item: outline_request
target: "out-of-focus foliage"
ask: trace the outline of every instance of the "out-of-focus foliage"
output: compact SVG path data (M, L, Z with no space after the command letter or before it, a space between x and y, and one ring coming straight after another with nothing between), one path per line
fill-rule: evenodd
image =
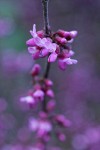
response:
M64 113L66 116L72 123L71 127L67 129L66 133L67 137L66 142L61 146L64 148L70 150L100 150L100 83L100 66L99 68L100 60L100 41L99 43L100 35L100 0L83 0L85 1L77 0L50 0L49 7L50 25L51 23L52 30L56 31L58 29L64 29L69 31L74 29L78 31L78 36L74 42L73 46L78 62L78 64L74 66L68 66L65 72L62 72L58 69L56 64L53 64L51 69L50 78L52 78L55 84L54 86L54 90L56 93L57 108L57 112ZM31 80L29 73L34 62L27 52L26 44L26 40L30 37L29 31L34 23L37 24L38 29L43 29L42 9L41 0L1 0L0 3L0 150L10 150L14 149L23 150L31 150L32 146L34 143L34 135L29 131L28 126L27 117L34 115L34 110L30 110L26 104L20 103L19 98L21 95L25 95L27 91L32 85ZM55 146L60 146L59 142L54 138L55 141L51 142L56 143ZM39 61L44 67L45 62Z

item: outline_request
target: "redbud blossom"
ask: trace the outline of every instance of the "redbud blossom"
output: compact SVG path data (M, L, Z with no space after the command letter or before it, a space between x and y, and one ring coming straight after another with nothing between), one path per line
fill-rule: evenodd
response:
M42 90L39 90L35 91L33 95L35 99L36 98L38 100L42 101L44 98L44 92Z
M35 64L32 69L31 72L32 77L33 76L37 76L40 72L41 68L39 64Z
M62 30L58 30L57 32L53 33L52 32L50 37L45 37L45 35L43 31L36 31L36 26L34 23L33 27L33 31L32 29L30 32L33 38L29 39L26 43L28 46L28 50L29 52L32 56L34 60L37 59L42 58L47 56L48 57L48 61L49 63L54 62L58 59L58 65L60 69L65 70L67 65L76 64L77 62L78 61L70 58L74 53L71 49L71 48L69 44L71 44L76 36L77 36L77 31L70 31L70 32Z
M53 110L54 110L54 109L56 105L55 101L54 100L50 100L47 104L47 111L49 111L49 112Z
M50 98L54 98L54 94L53 90L49 89L46 91L46 95L50 97Z
M52 128L52 126L50 122L46 120L47 121L39 120L38 120L34 118L33 118L29 120L29 126L32 131L37 131L37 135L41 137L44 136L50 132L51 132Z
M31 96L27 96L25 97L21 97L20 100L21 102L25 102L29 104L35 104L35 99Z
M55 121L60 125L64 127L69 127L71 124L69 120L64 117L66 116L62 115L58 115L55 117Z
M64 59L59 59L58 64L60 69L65 70L67 65L69 65L76 64L78 61L74 59L66 58Z

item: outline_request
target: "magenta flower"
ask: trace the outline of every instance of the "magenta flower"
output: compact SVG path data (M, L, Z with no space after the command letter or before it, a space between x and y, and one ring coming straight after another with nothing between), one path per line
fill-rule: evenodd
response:
M50 56L48 58L48 62L55 62L57 58L57 53L53 52L55 53L50 54Z
M49 89L46 91L46 95L50 97L50 98L54 98L54 94L53 90Z
M39 55L35 58L39 58L47 56L49 53L52 53L56 51L56 47L57 47L56 43L52 43L52 40L49 38L40 38L44 36L40 36L40 33L39 35L37 31L36 33L36 26L34 23L33 28L32 32L31 30L30 32L33 37L33 38L28 40L26 43L29 47L28 48L29 53L33 55L33 59L35 54L36 56L36 54Z
M59 59L58 64L60 69L65 70L67 65L77 64L78 61L74 59L68 58L64 58L66 59Z
M36 90L33 95L35 99L42 101L44 98L44 92L41 90Z
M45 37L45 35L43 31L36 31L36 26L34 23L33 28L34 29L30 31L30 32L33 38L29 39L26 43L28 45L28 49L29 53L33 56L33 59L37 59L48 56L48 61L49 63L54 62L58 59L58 65L60 69L65 70L67 65L76 64L77 62L78 61L70 58L70 57L74 55L74 53L71 49L69 44L71 44L74 40L74 39L77 35L77 31L70 31L70 32L62 30L58 30L57 32L53 33L52 32L50 37Z
M41 137L44 136L50 132L51 132L52 128L52 126L50 122L46 120L38 120L34 118L33 118L29 120L29 126L32 131L36 131L37 132L37 136Z
M41 68L39 64L35 64L32 69L31 71L31 75L34 76L40 75L39 74L41 70Z
M25 102L29 104L35 104L35 99L31 96L27 96L25 97L21 97L20 100L21 102Z

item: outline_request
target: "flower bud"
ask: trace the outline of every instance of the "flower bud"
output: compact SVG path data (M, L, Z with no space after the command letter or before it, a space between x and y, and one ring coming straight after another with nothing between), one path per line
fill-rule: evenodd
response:
M50 89L49 89L46 91L46 95L50 97L50 98L54 98L54 92Z
M70 31L70 34L72 38L75 38L77 36L78 32L74 30L75 31Z
M49 79L45 79L45 82L46 86L51 87L53 84L53 82Z
M47 113L43 112L40 112L39 115L39 117L43 120L47 119L48 116Z
M50 100L47 104L47 111L49 111L49 112L53 110L54 110L56 104L54 100Z
M44 36L44 34L43 30L39 30L41 31L37 31L37 35L41 38L45 37Z
M32 69L31 71L31 75L34 76L35 76L39 75L41 68L39 64L35 64Z
M57 135L58 139L62 142L64 142L66 139L66 137L64 133L58 132Z
M58 42L56 43L62 44L62 45L67 43L67 40L64 38L58 36L54 39Z
M65 127L69 127L71 124L69 120L64 117L66 116L62 115L58 115L55 117L55 121L61 126Z
M35 98L41 101L44 99L44 92L42 90L38 90L36 91L35 91L33 95L34 97Z
M62 30L58 30L57 33L59 36L64 37L65 37L66 33L66 31Z

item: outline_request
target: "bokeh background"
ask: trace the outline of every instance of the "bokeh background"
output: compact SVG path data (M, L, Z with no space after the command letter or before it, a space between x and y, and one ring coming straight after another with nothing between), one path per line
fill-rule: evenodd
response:
M73 44L73 49L75 52L74 58L78 60L78 65L68 66L65 72L62 71L58 68L56 63L52 64L52 68L50 73L50 77L54 82L54 90L56 93L56 101L57 103L56 112L62 113L72 122L71 127L67 129L66 133L67 137L66 141L64 143L60 143L58 140L54 139L51 144L57 146L57 147L61 146L64 150L100 150L100 0L50 0L49 7L49 15L51 27L55 31L59 29L72 30L78 30L78 35ZM32 25L35 23L37 26L38 31L43 28L43 24L42 9L41 0L0 0L0 150L33 150L32 148L34 144L34 136L28 128L28 118L35 115L34 110L30 110L26 104L21 104L19 97L26 94L29 89L32 85L31 77L29 73L34 63L30 55L28 54L26 44L26 40L30 38L29 30L32 29ZM40 59L39 63L45 68L45 61Z

